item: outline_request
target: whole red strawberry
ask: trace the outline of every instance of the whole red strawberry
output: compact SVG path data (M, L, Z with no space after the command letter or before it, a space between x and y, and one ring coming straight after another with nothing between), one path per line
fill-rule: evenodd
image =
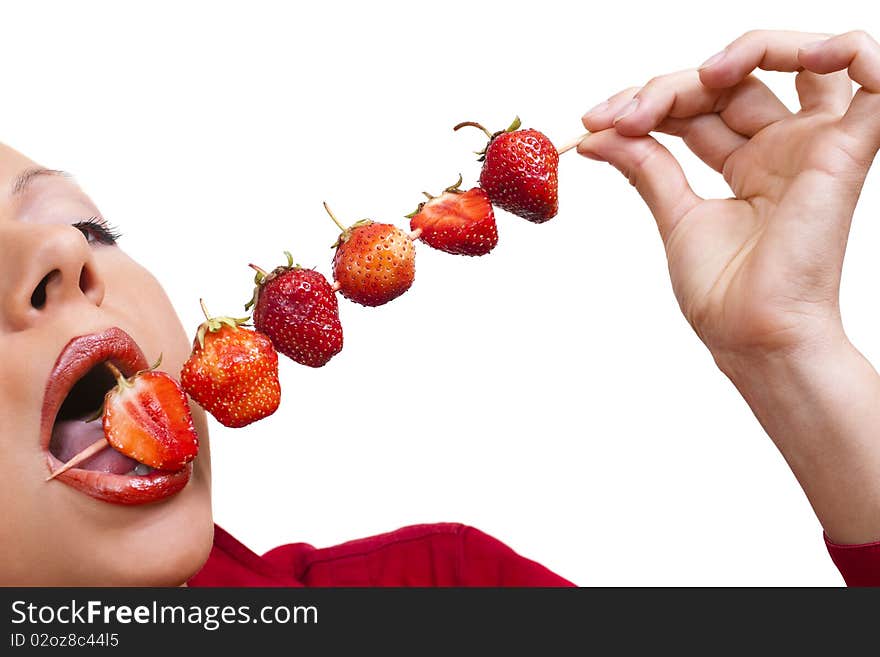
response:
M415 273L415 250L412 239L406 232L391 224L374 222L368 219L359 221L347 228L338 222L325 203L325 208L342 232L333 247L336 251L332 264L335 281L334 287L350 300L365 306L378 306L393 300L409 289L413 282Z
M280 402L280 386L278 378L278 356L269 338L259 332L241 326L248 320L228 317L210 317L205 305L201 302L206 321L199 326L191 355L181 369L180 380L186 393L223 425L235 428L242 427L268 416L276 411Z
M483 189L476 187L464 192L459 189L463 179L459 176L458 182L436 197L424 192L428 200L418 206L417 210L408 216L411 220L410 227L414 235L434 248L450 253L472 256L480 256L488 253L497 245L498 235L493 209L487 194Z
M465 126L478 127L488 135L489 141L482 155L483 166L480 177L480 185L487 192L492 204L535 223L543 223L556 215L558 210L558 152L546 136L534 129L521 130L518 116L508 129L492 134L478 123L464 122L454 127L455 131Z
M198 454L198 437L195 431L186 395L177 382L166 373L154 370L141 371L127 379L108 361L108 366L117 378L117 386L109 391L105 397L102 423L106 440L116 449L132 459L159 470L176 471L182 468Z
M307 269L293 263L291 253L285 252L289 264L276 268L270 274L252 265L257 271L255 278L256 286L252 300L246 305L246 310L254 305L253 320L255 328L269 338L277 351L297 362L312 367L322 367L343 348L343 334L338 312L338 303L333 290L324 276L313 269Z

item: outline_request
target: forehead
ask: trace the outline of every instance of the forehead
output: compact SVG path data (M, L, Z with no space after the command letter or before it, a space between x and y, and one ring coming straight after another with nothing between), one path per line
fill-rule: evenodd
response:
M0 144L0 221L16 218L25 219L29 213L24 211L36 195L47 201L54 197L58 200L73 199L80 201L87 200L71 178L62 172L44 168L29 158L4 144Z
M15 180L24 170L41 168L38 164L12 148L4 144L0 144L0 191L9 192Z

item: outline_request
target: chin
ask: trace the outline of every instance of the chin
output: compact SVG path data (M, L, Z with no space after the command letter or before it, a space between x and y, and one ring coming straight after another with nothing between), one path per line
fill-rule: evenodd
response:
M98 538L100 581L95 581L94 572L91 579L85 578L88 586L154 586L169 587L182 585L204 565L212 548L214 531L208 482L197 467L188 486L172 500L138 508L119 508L120 514L133 516L112 527L106 527L102 536Z

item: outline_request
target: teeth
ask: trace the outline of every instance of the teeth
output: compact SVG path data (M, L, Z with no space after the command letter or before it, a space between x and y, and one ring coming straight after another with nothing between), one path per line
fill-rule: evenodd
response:
M149 466L144 464L139 463L133 470L134 475L147 475L154 469Z

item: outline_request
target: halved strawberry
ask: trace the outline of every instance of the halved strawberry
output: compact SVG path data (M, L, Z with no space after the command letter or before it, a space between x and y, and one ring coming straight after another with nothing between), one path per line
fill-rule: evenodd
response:
M409 215L411 231L418 231L420 239L432 247L449 253L472 256L480 256L489 253L497 244L498 236L494 213L488 194L480 188L476 187L464 192L459 189L462 180L460 175L458 182L436 197L424 193L429 200L419 205L416 211Z
M111 364L107 363L117 380L117 386L106 394L103 415L103 428L106 439L116 449L139 462L160 470L173 471L180 470L198 454L198 439L191 416L186 395L177 382L166 373L153 370L140 372L127 379Z

